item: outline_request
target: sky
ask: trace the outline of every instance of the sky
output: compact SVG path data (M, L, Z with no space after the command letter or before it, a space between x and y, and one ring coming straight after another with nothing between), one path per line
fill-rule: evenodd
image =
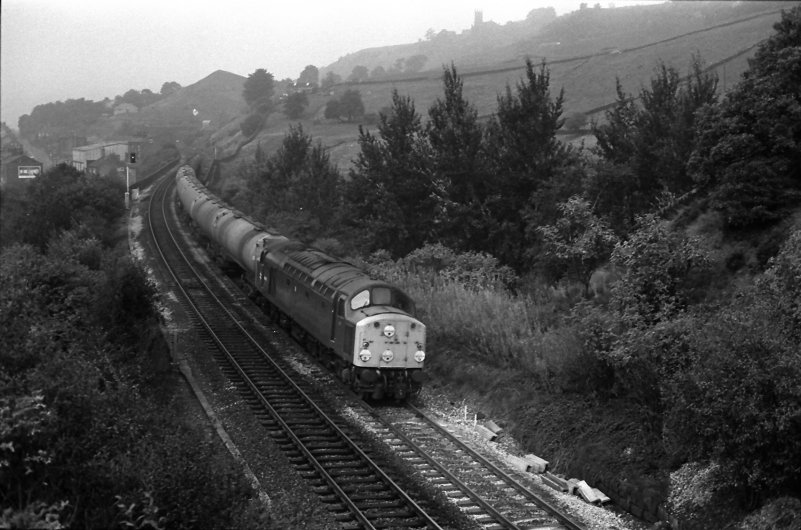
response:
M245 76L262 67L279 79L296 78L307 64L323 68L343 56L365 48L410 43L423 39L428 29L460 32L472 26L475 10L483 11L483 19L501 24L524 19L533 8L553 6L560 15L579 9L580 0L407 0L387 2L372 0L213 0L1 0L0 5L0 119L15 129L20 115L30 113L37 104L81 98L97 101L121 95L130 89L159 91L164 82L175 81L186 87L219 69ZM648 0L617 1L613 4L620 7ZM602 7L609 7L609 1L600 1ZM593 6L595 0L582 0Z

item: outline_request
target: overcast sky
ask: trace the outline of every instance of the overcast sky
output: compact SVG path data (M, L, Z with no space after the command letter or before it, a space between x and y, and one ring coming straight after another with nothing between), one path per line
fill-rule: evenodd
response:
M81 97L96 101L121 95L130 88L158 91L166 80L190 85L219 69L245 76L262 67L279 79L296 78L307 64L323 68L343 56L365 48L416 42L430 29L461 32L472 25L475 10L483 11L484 20L501 24L524 19L532 8L553 6L559 15L578 9L581 1L594 5L594 0L396 0L387 2L378 0L213 0L1 0L0 93L2 121L16 129L19 116L30 112L38 104ZM646 2L616 1L617 6Z

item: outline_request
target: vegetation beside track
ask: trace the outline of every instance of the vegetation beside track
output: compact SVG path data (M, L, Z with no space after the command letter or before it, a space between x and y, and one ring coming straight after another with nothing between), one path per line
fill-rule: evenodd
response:
M462 81L454 66L443 72L444 95L430 107L425 121L410 98L395 92L375 131L360 128L359 151L346 178L340 175L323 148L294 126L271 157L260 152L223 185L222 196L288 236L306 240L334 254L355 256L403 287L417 300L430 334L428 367L440 384L474 401L485 412L507 417L510 431L563 470L594 480L621 504L650 518L673 517L687 528L720 526L783 495L801 496L799 416L799 263L801 259L801 183L795 170L801 162L798 78L801 12L797 7L783 14L774 35L762 43L739 85L723 95L698 56L685 77L669 64L658 64L650 84L632 96L619 87L617 102L592 129L598 145L591 151L570 148L557 140L566 92L551 92L549 68L526 63L525 77L498 97L498 111L483 122L465 97Z
M62 165L45 173L22 195L16 197L18 207L3 211L3 225L20 229L4 231L0 268L0 326L4 330L0 338L0 526L7 528L252 528L268 520L251 499L252 489L215 437L187 417L194 417L178 390L183 385L171 362L159 325L154 288L129 256L122 191Z

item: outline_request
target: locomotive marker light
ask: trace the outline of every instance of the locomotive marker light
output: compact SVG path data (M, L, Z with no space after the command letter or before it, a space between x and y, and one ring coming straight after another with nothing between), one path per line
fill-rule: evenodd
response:
M415 352L414 357L415 361L419 363L423 362L425 358L425 353L421 350L419 350Z
M390 325L388 325L383 329L383 334L388 338L392 338L395 334L395 330L394 326Z
M383 352L381 357L383 361L388 363L392 361L394 357L394 355L392 351L388 349Z
M368 349L364 349L359 352L359 358L362 362L366 362L365 363L369 361L371 357L371 353Z

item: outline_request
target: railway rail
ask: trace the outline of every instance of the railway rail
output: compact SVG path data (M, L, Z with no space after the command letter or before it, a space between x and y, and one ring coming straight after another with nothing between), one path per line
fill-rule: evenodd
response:
M434 471L426 469L425 474L442 474L436 480L449 497L454 497L466 512L484 528L555 529L583 530L584 526L567 515L558 507L523 483L524 477L516 477L472 448L444 427L435 419L410 403L406 403L403 408L387 408L373 412L388 427L385 435L387 442L419 468L424 460L430 463Z
M175 222L167 212L172 185L163 182L150 202L151 233L163 260L167 263L185 305L210 346L226 369L226 375L237 383L249 403L272 437L285 452L301 474L311 482L313 490L327 503L345 528L440 528L440 523L398 486L341 428L343 420L325 411L297 384L279 359L273 359L260 345L259 331L247 324L264 319L255 305L250 303L249 314L236 314L228 309L230 294L213 293L215 281L206 281L191 263L187 250L175 253L167 249L184 244L169 223ZM584 529L582 525L450 433L424 412L408 404L404 407L363 408L362 423L368 418L368 429L410 470L445 497L480 529ZM351 393L343 387L334 393L343 396Z
M345 528L441 528L440 524L387 475L338 425L338 420L322 410L306 392L298 386L245 329L240 319L225 307L222 293L216 292L212 282L206 282L192 264L171 226L172 218L167 212L173 187L171 179L165 179L158 186L149 206L149 224L153 240L159 254L173 280L181 302L189 312L204 341L214 348L228 364L243 388L248 388L250 405L258 406L260 418L270 433L318 494L322 496Z

